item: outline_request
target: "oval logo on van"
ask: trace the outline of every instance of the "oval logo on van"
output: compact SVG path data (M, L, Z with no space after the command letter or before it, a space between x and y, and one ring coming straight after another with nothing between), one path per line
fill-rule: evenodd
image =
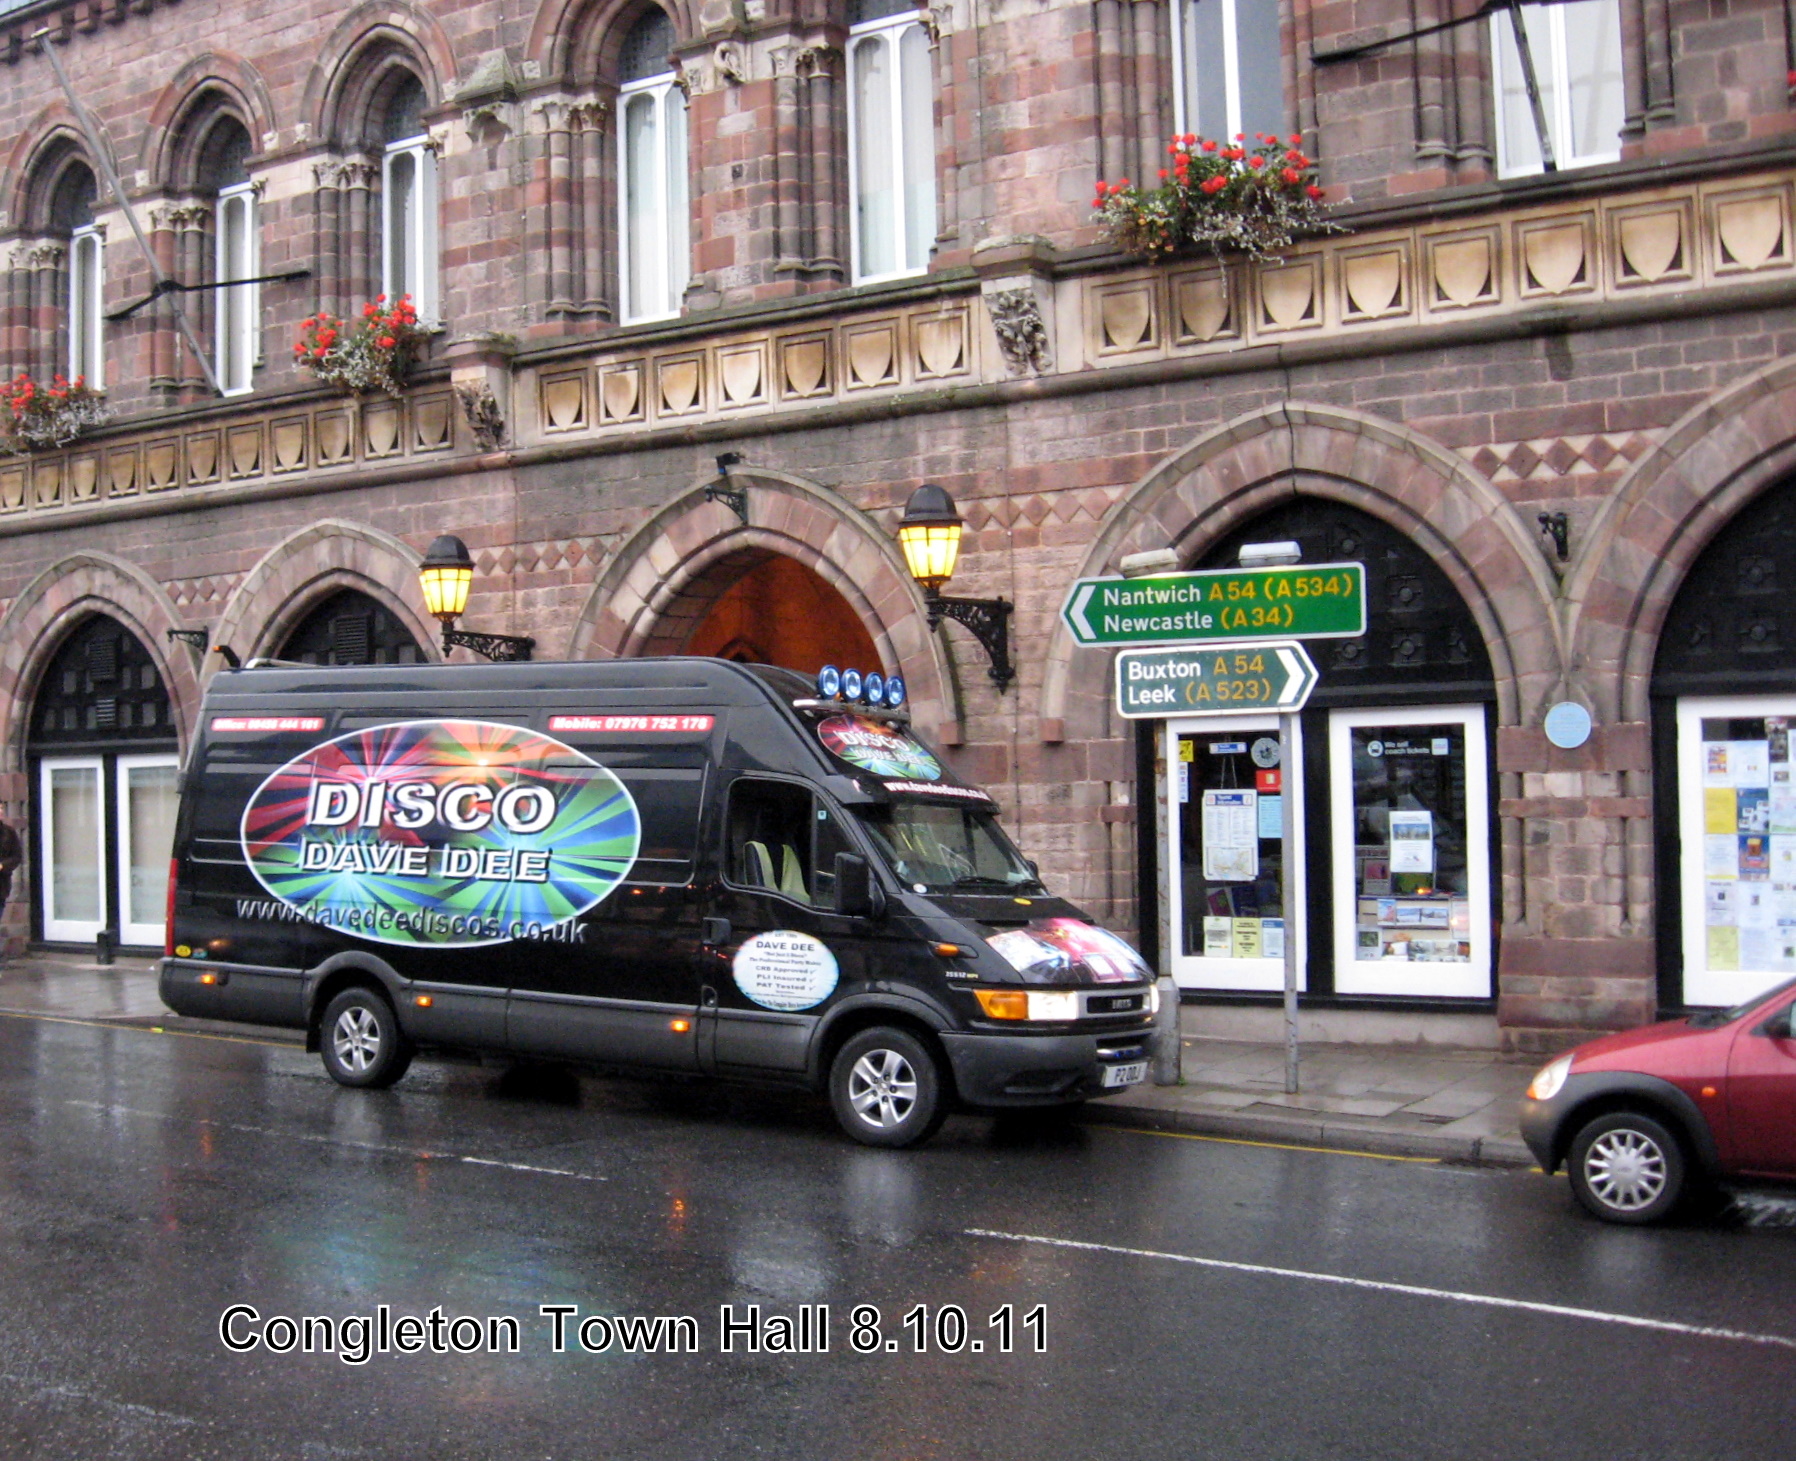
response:
M903 732L870 718L852 715L838 715L821 721L817 727L819 738L828 750L851 765L884 778L930 781L938 781L943 773L940 763L922 744Z
M251 799L240 823L243 853L256 878L281 905L269 917L298 917L386 944L451 947L567 936L569 922L601 902L628 874L640 847L640 817L629 791L609 769L555 739L524 728L469 720L427 720L372 726L318 745L269 775Z

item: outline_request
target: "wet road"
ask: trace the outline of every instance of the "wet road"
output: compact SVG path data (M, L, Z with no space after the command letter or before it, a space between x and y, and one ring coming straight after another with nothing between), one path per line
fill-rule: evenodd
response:
M1796 1230L1779 1213L1644 1232L1604 1228L1573 1213L1562 1179L1046 1123L955 1119L920 1153L853 1148L809 1099L695 1087L530 1077L422 1063L391 1093L345 1092L290 1046L0 1017L0 1453L8 1457L1182 1457L1755 1457L1788 1453L1796 1409ZM828 1312L829 1353L722 1353L718 1312L767 1320ZM348 1363L337 1353L269 1352L289 1338L280 1318L330 1317L339 1349L378 1335L385 1304L390 1344L413 1315L423 1349ZM630 1317L691 1316L660 1331L664 1343L695 1337L695 1353L625 1353ZM431 1310L442 1350L517 1330L517 1353L432 1353ZM232 1337L256 1346L236 1354L220 1342L220 1316L236 1306ZM879 1308L878 1331L852 1328L859 1304ZM563 1354L542 1306L564 1306Z

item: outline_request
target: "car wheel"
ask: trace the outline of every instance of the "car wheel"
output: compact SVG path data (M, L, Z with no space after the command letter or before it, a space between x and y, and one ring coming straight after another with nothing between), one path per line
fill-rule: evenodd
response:
M920 1039L906 1031L886 1026L862 1031L849 1039L837 1054L830 1070L830 1097L839 1123L850 1136L863 1144L899 1148L921 1143L936 1131L948 1112L939 1062Z
M1592 1120L1578 1131L1570 1147L1568 1173L1576 1199L1592 1214L1606 1221L1628 1224L1648 1224L1667 1216L1685 1194L1686 1162L1679 1141L1664 1124L1639 1112L1611 1112Z
M320 1047L324 1065L330 1077L342 1085L361 1088L384 1088L403 1077L413 1058L413 1048L399 1027L395 1013L385 997L366 988L357 987L342 991L327 1005L321 1025Z

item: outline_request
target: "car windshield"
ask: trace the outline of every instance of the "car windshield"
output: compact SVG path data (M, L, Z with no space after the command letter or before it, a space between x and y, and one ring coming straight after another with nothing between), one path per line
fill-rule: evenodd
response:
M1039 880L988 811L905 800L859 812L902 881L924 891L1001 891L1042 888Z
M1729 1009L1704 1011L1689 1017L1687 1023L1693 1028L1719 1028L1743 1017L1755 1008L1770 999L1796 988L1796 979L1791 979L1778 986L1772 987Z

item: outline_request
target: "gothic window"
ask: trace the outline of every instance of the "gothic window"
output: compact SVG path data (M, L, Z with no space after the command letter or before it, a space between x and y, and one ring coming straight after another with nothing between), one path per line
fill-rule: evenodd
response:
M1539 173L1544 169L1539 137L1511 18L1520 16L1532 58L1548 137L1560 168L1617 161L1625 107L1622 67L1622 40L1618 0L1575 0L1565 4L1527 6L1492 16L1499 176L1512 177Z
M381 120L381 290L391 302L409 294L421 322L432 325L439 319L436 155L427 134L424 119L426 99L421 82L407 73L387 96Z
M1279 134L1286 131L1279 8L1273 0L1180 0L1173 9L1177 65L1179 130L1219 141L1240 135Z
M925 271L937 229L933 80L929 37L914 6L886 0L856 0L850 7L848 114L850 133L851 192L854 199L853 276L858 283Z
M309 664L334 665L407 664L424 662L426 657L409 631L392 613L372 597L355 590L342 590L319 603L288 635L277 657Z
M672 24L664 12L651 8L635 24L624 43L620 66L619 127L620 257L624 323L677 316L690 275L687 113L685 94L676 83L669 56L676 39Z
M103 388L102 326L103 322L104 239L94 217L96 194L94 175L84 164L70 164L58 180L51 201L51 225L56 236L67 239L66 289L67 363L58 362L71 380L81 376L93 388Z
M101 741L171 741L175 735L168 694L153 660L138 638L109 616L95 615L69 635L44 674L34 704L29 737L33 748L82 747Z
M258 199L246 165L252 146L247 131L234 118L219 118L204 142L199 162L199 185L214 201L214 278L220 281L214 300L214 370L225 395L246 393L252 388L252 373L260 355L260 286L252 283L230 284L221 281L250 280L259 272Z

